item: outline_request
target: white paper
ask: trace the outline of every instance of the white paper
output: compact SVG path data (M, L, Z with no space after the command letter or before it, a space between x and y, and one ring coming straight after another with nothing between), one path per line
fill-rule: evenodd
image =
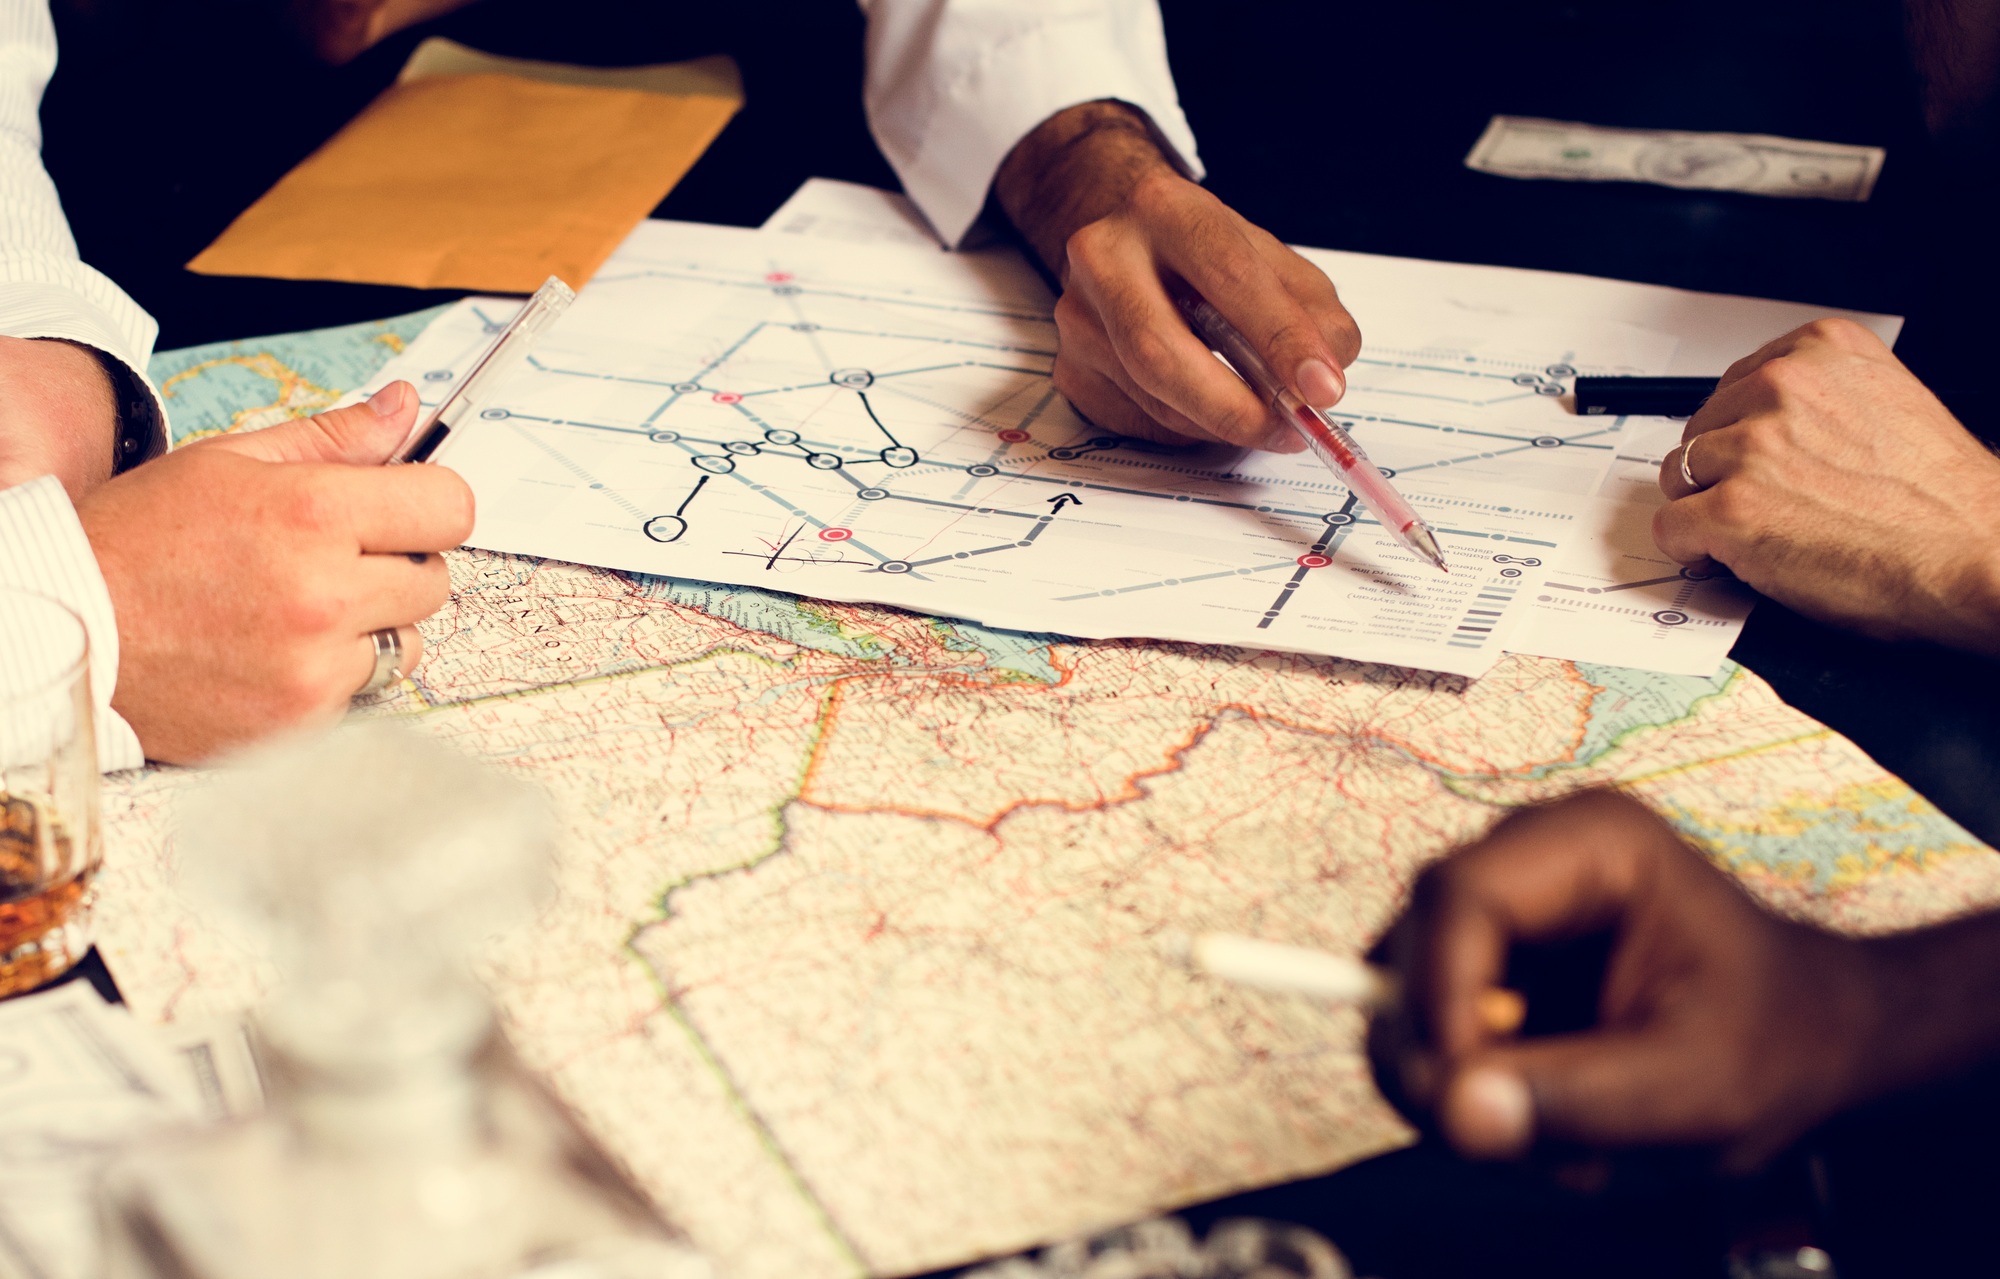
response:
M1516 562L1553 553L1605 477L1618 425L1569 413L1560 398L1575 371L1657 373L1672 355L1674 340L1631 326L1384 306L1371 318L1371 347L1353 369L1341 416L1437 532L1454 572L1443 576L1396 545L1310 455L1168 450L1105 434L1078 419L1049 382L1056 335L1040 281L1001 262L907 249L860 249L756 232L653 222L633 234L474 429L457 434L437 456L471 482L480 508L472 545L630 570L898 605L1015 629L1268 647L1476 675L1490 667L1521 604ZM439 399L517 304L471 299L443 317L372 384L403 376Z
M0 1005L0 1276L22 1275L34 1279L89 1279L99 1273L100 1251L95 1184L108 1160L132 1143L193 1122L200 1113L194 1083L151 1029L138 1024L124 1008L107 1005L88 984L80 981Z
M862 244L900 244L941 250L941 245L916 206L902 195L860 184L824 178L809 178L762 226L767 231Z

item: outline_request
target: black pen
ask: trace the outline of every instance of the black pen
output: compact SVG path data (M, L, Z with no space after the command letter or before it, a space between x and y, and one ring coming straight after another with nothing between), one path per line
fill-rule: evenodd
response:
M1585 415L1691 417L1715 391L1718 379L1714 377L1637 377L1581 376L1575 380L1576 413Z

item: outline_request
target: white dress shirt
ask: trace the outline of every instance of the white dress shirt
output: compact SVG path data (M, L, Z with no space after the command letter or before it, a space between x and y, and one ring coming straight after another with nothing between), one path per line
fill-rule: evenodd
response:
M118 360L145 385L144 373L158 329L153 320L106 277L81 262L54 187L40 161L39 104L56 62L56 41L47 0L0 0L0 335L27 338L61 338L91 347ZM92 647L91 678L98 707L97 728L100 762L106 770L140 766L145 761L135 733L109 708L118 665L118 638L111 601L80 523L58 481L47 477L0 491L0 584L34 591L62 600L84 619ZM153 420L144 425L154 436L152 452L164 443L164 416L155 402Z
M1175 160L1193 178L1202 176L1194 139L1178 103L1157 0L859 0L868 17L865 103L874 137L913 200L946 244L957 246L982 210L995 173L1017 142L1050 116L1078 103L1115 98L1145 112Z
M1172 81L1157 0L860 0L868 20L865 102L874 135L913 200L945 242L957 245L980 213L997 169L1019 139L1056 112L1080 103L1114 98L1144 111L1183 168L1198 178L1199 160ZM40 155L39 104L57 58L48 0L0 0L0 335L69 339L110 355L142 377L158 330L153 320L108 279L82 262ZM79 522L58 482L47 477L0 492L0 583L57 597L83 617L90 634L101 762L107 771L144 763L137 736L109 707L116 679L118 639L111 600ZM164 419L155 396L153 429L163 445Z

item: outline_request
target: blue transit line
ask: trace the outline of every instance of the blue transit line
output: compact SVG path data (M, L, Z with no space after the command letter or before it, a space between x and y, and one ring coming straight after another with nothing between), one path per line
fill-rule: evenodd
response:
M1442 373L1464 377L1505 380L1511 381L1513 377L1528 370L1519 368L1507 372L1495 371L1474 367L1439 366L1408 361L1389 360L1378 357L1361 356L1354 360L1355 364L1366 364L1380 367ZM1483 359L1476 363L1486 363Z
M769 321L757 321L749 330L690 378L685 380L698 383L709 374L717 370L769 326Z
M1052 377L1052 372L1047 369L1036 369L1002 365L968 360L967 364L978 367L1000 371L1010 372L1039 377Z
M1412 427L1431 430L1441 433L1451 433L1506 440L1522 443L1531 443L1533 439L1540 437L1479 430L1460 426L1447 426L1440 424L1375 415L1355 413L1338 415L1353 420ZM1566 444L1589 437L1606 433L1603 429L1595 429L1573 437L1549 436L1545 437L1563 439ZM1591 446L1578 444L1577 447L1611 447L1607 445Z
M509 420L515 431L534 446L551 457L559 464L589 485L593 491L601 492L606 498L622 508L631 516L643 522L647 519L647 515L615 489L600 480L588 470L535 434Z
M1519 400L1548 398L1531 391L1485 399L1445 395L1421 391L1365 385L1358 385L1352 388L1355 392L1373 395L1413 398L1476 407L1485 407Z
M673 387L679 384L678 380L657 379L601 373L553 366L542 363L537 356L530 355L528 363L539 371L600 381L611 381L633 384Z
M996 507L986 507L890 492L889 499L959 510L966 512L1007 516L1034 520L1042 518L1038 513L1017 511Z
M609 433L647 436L651 433L639 427L624 427L576 420L544 417L511 411L507 411L508 420L517 421L531 421L551 425L569 426Z

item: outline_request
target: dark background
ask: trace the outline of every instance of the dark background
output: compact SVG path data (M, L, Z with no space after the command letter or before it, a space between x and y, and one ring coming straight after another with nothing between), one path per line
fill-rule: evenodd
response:
M1216 193L1291 243L1578 272L1908 315L1899 352L1975 431L2000 435L1990 299L1997 282L1991 154L1945 152L1926 138L1896 5L1885 0L1523 0L1517 3L1164 0L1175 72ZM236 215L387 85L418 39L435 31L497 53L616 66L731 52L744 68L749 104L657 212L667 217L755 226L809 175L896 186L868 137L859 104L861 18L851 0L495 0L389 42L343 69L319 67L291 39L272 0L56 0L63 59L44 105L45 153L84 255L160 319L161 348L380 318L457 296L361 286L195 277L180 268ZM1335 1175L1192 1214L1256 1211L1319 1223L1365 1270L1383 1274L1720 1274L1726 1249L1755 1238L1833 1242L1843 1274L1943 1273L1963 1259L1952 1226L1990 1213L1995 1178L1969 1151L1994 1148L1992 1123L1960 1093L1941 1092L1821 1133L1758 1180L1719 1181L1683 1157L1642 1157L1599 1168L1474 1168L1427 1144ZM2000 694L1993 663L1918 646L1888 646L1832 632L1768 603L1759 606L1734 654L1795 705L1843 732L1989 842L2000 840ZM1465 170L1461 159L1493 113L1642 127L1759 132L1887 147L1889 159L1873 199L1858 205L1616 185L1510 181ZM1944 1114L1959 1140L1936 1140Z

